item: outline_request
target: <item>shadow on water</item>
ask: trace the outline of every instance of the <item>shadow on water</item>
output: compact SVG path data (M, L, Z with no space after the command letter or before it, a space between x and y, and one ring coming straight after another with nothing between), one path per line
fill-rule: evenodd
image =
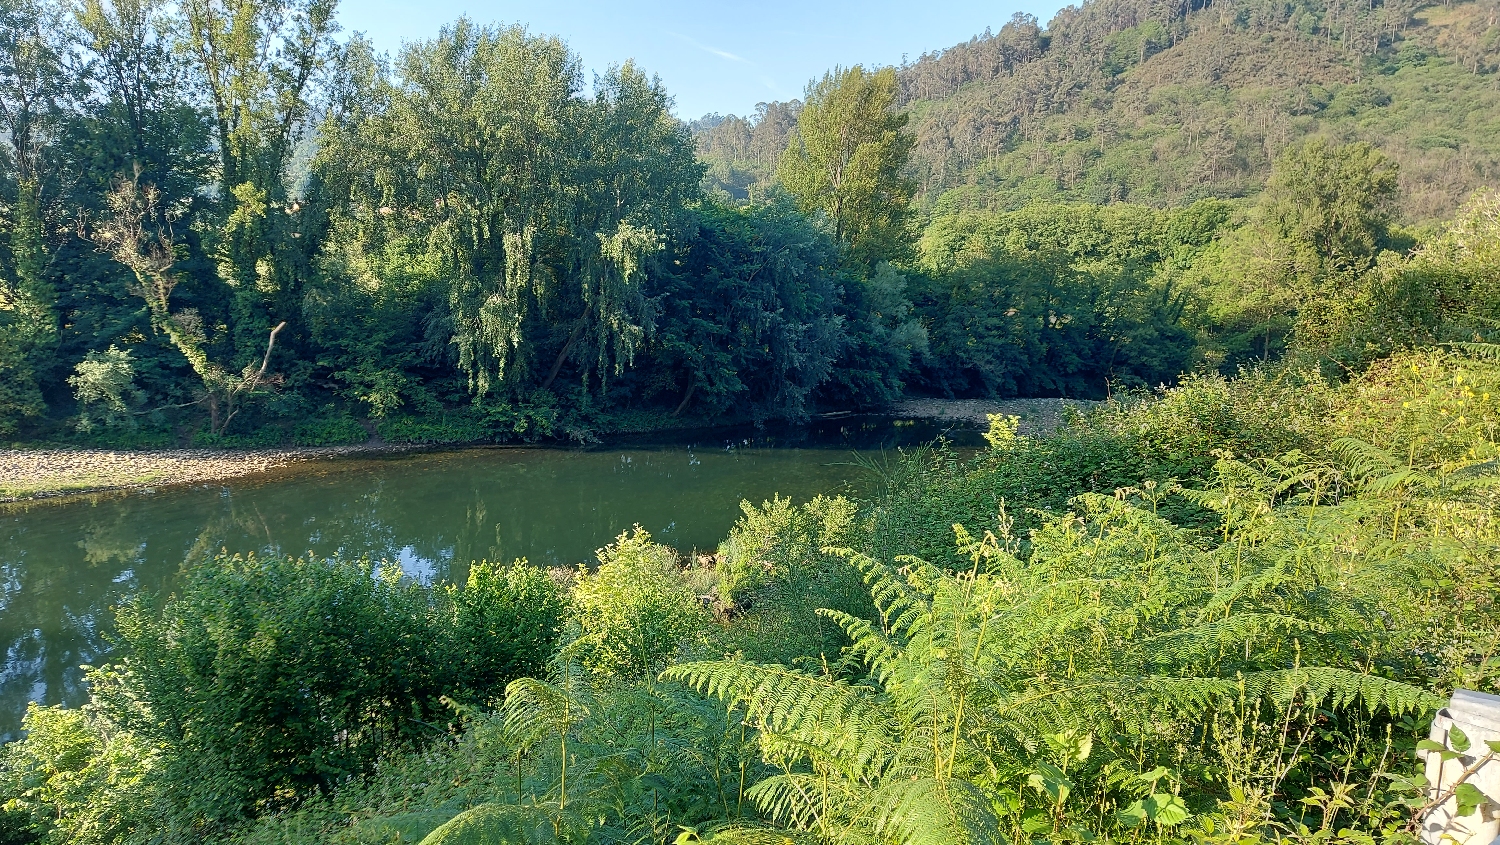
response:
M630 437L587 450L494 447L339 459L299 465L292 471L207 485L97 496L60 503L17 504L0 513L0 644L6 649L0 672L0 739L12 738L28 701L76 704L87 698L80 666L107 659L111 608L139 592L169 592L179 572L220 552L288 553L398 561L410 576L432 580L462 580L470 561L526 559L536 565L569 566L592 561L594 551L637 523L677 549L714 548L738 517L740 500L762 501L778 494L802 501L820 494L859 492L870 479L855 459L947 437L960 447L978 445L978 433L920 421L846 417L818 420L804 427L721 429Z

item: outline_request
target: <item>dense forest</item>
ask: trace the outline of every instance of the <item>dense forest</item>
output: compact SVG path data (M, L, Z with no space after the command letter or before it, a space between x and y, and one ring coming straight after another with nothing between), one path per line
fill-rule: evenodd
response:
M1486 334L1494 302L1446 271L1469 228L1492 224L1494 200L1468 195L1491 175L1494 14L1480 2L1437 7L1167 7L1096 2L1062 12L1046 31L1028 20L896 69L837 68L808 86L805 102L766 105L755 119L676 120L668 91L628 62L585 86L580 61L558 38L462 20L390 57L336 31L331 4L92 2L78 7L28 0L7 4L0 26L0 116L6 123L0 179L0 427L11 440L144 446L456 442L551 438L589 442L606 432L803 418L816 412L880 407L903 395L1093 397L1295 353L1340 373L1405 345Z
M1149 0L1093 0L894 68L839 67L753 117L679 121L659 81L627 63L584 85L580 62L559 38L461 20L389 57L336 32L330 0L85 0L76 6L17 0L0 5L0 199L0 426L12 441L147 446L595 439L611 432L876 408L906 394L1101 398L1040 439L995 414L978 454L941 443L874 461L858 494L752 503L717 549L670 549L637 526L572 570L476 561L463 584L423 583L389 562L232 553L190 562L169 594L133 596L115 608L110 661L87 669L89 703L76 709L31 705L21 738L0 748L0 845L348 845L1192 843L1196 845L1415 845L1423 814L1443 802L1465 817L1500 805L1471 782L1431 795L1417 753L1493 766L1500 747L1459 735L1423 744L1434 713L1458 687L1500 694L1500 194L1495 193L1500 34L1494 2L1156 5Z

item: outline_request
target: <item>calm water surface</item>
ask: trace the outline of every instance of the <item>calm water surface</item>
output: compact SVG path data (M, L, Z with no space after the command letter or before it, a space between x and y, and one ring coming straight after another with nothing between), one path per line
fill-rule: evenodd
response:
M412 577L435 580L463 579L470 561L524 558L537 565L569 565L593 560L593 552L636 523L679 550L714 548L734 522L742 499L758 502L778 493L802 501L821 493L857 491L866 479L855 454L928 441L942 433L928 424L852 419L774 435L722 432L688 443L588 450L490 448L330 461L300 466L294 473L215 484L25 506L0 511L0 642L6 650L0 672L0 739L12 738L28 701L76 704L87 698L80 666L107 658L111 607L137 592L168 592L179 572L222 550L360 557L398 561Z

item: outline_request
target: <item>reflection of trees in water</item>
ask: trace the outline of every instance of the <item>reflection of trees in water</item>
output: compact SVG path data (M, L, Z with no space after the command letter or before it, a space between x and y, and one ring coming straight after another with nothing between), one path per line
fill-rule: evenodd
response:
M4 648L4 662L0 669L0 736L8 736L17 727L27 701L36 697L48 702L75 702L83 698L82 664L93 664L109 649L99 624L123 590L134 592L144 547L139 530L129 531L128 513L119 501L67 506L69 519L33 519L36 513L6 518L13 529L0 551L0 579L4 584L4 612L0 614L0 648ZM77 515L87 514L82 528L77 526Z
M593 551L638 521L666 542L715 544L736 517L739 498L767 499L775 492L801 498L832 489L843 470L828 468L829 456L782 453L752 457L742 453L635 450L630 456L616 452L449 453L402 462L353 464L339 472L236 486L180 489L149 496L125 495L0 513L0 734L15 729L28 696L40 692L49 703L82 699L80 664L106 660L112 605L137 592L167 593L184 567L196 566L223 550L401 560L414 575L456 581L466 578L470 560L508 562L522 556L539 566L591 563Z
M9 520L13 529L0 551L0 644L5 658L0 668L0 739L15 731L28 700L38 699L45 703L78 703L87 697L81 665L98 665L112 651L108 636L115 604L143 592L168 593L182 566L198 563L217 551L227 537L249 532L251 526L235 509L229 497L180 495L168 500L133 496L107 497L38 509Z

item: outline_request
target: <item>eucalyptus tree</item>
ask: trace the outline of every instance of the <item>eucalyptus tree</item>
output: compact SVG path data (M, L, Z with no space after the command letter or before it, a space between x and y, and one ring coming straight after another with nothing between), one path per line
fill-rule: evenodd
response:
M501 384L515 390L550 386L569 360L579 363L583 381L624 368L652 326L653 308L641 290L651 256L659 251L701 174L685 131L669 114L670 101L658 84L627 63L597 80L595 96L585 97L580 63L558 38L532 35L522 27L486 28L463 18L432 40L407 45L389 76L374 69L365 76L365 93L350 95L359 112L327 128L318 166L349 195L334 221L337 241L329 253L342 272L372 287L410 280L445 289L445 312L439 316L470 389L481 397Z

